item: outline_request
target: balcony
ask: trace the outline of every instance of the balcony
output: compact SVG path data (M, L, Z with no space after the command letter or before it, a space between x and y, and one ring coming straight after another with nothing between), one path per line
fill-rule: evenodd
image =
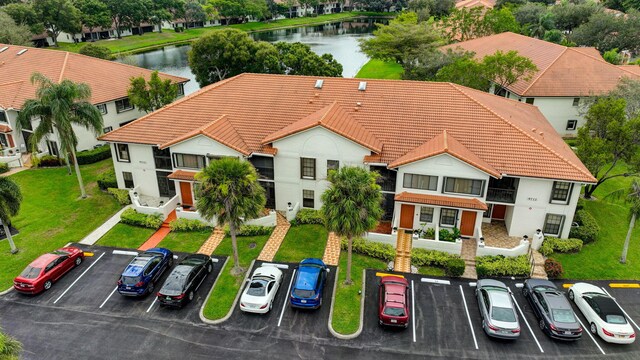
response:
M515 203L516 196L517 192L517 189L511 189L493 188L489 187L487 193L487 201L499 202L504 203Z

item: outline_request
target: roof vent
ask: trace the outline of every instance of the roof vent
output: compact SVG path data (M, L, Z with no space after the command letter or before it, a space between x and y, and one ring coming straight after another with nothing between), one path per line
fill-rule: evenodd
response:
M6 46L1 48L0 49L0 53L4 52L5 51L10 47Z
M320 80L316 80L315 87L315 88L320 89L324 86L323 85L324 80L318 79Z
M28 51L28 49L24 49L20 50L17 54L17 55L21 55Z
M367 82L362 81L360 82L359 83L358 90L361 91L365 91L367 86Z
M531 129L533 133L536 133L537 129L535 128L533 128Z
M360 102L356 102L356 106L358 107L362 106L362 103Z

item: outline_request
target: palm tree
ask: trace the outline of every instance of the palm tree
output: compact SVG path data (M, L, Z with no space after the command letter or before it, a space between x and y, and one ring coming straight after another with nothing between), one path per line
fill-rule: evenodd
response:
M622 254L619 262L625 265L631 236L635 225L636 218L640 216L640 183L638 180L634 180L628 189L621 189L613 192L606 197L624 198L625 203L630 205L629 213L630 221L628 230L623 248Z
M75 83L69 80L63 80L57 83L38 73L34 73L31 77L32 84L37 84L36 99L30 99L26 101L18 116L17 128L18 132L23 127L28 126L32 118L39 118L40 122L31 137L29 146L34 150L41 141L48 138L51 133L56 132L60 143L60 152L62 156L73 161L81 192L82 199L87 197L79 167L76 158L77 137L72 126L77 125L94 132L96 136L100 134L103 128L103 120L100 111L90 103L91 89L86 83Z
M7 177L0 177L0 224L1 222L11 248L11 253L16 254L18 251L14 243L8 226L11 222L11 217L16 216L20 208L20 204L22 200L22 195L19 186L14 181Z
M266 201L264 190L258 181L258 174L250 162L240 160L236 158L228 157L213 161L209 165L196 175L196 179L201 182L196 207L202 217L210 221L216 216L219 225L228 224L232 242L234 265L233 274L239 274L243 272L239 262L236 235L237 231L244 221L258 217L264 208Z
M329 172L328 179L330 186L322 195L323 206L322 211L325 221L328 230L348 239L348 247L347 270L345 284L351 284L352 243L354 238L362 235L375 227L382 214L381 201L382 203L381 188L376 182L378 174L359 167L352 167L348 166Z

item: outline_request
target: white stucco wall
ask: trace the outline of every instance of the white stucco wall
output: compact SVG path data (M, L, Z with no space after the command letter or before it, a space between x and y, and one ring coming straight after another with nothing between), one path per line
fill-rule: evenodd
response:
M208 154L218 156L232 156L241 158L244 156L237 151L230 148L208 137L200 135L187 140L171 146L170 149L171 153L178 153L200 155L206 156ZM188 170L195 170L193 169L185 169ZM208 158L207 163L208 165Z
M554 128L558 134L564 137L577 136L577 128L581 127L585 122L584 117L580 115L580 106L573 106L574 97L535 97L533 105L539 108L540 111ZM567 130L567 120L578 120L576 130ZM511 93L509 98L516 100L526 101L527 97L520 97Z
M160 197L156 175L155 162L153 156L152 146L148 145L128 144L131 162L121 162L117 160L117 156L115 150L115 144L111 144L113 162L116 176L119 188L125 188L122 172L124 171L132 173L135 187L139 189L139 193L149 196Z

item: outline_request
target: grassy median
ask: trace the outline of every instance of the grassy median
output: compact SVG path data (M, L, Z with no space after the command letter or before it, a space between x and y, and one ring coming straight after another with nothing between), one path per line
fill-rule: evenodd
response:
M203 231L181 232L171 232L162 240L158 246L170 249L174 252L196 253L204 243L212 234L212 230L205 230Z
M288 231L277 253L274 258L274 262L285 262L296 263L306 258L321 258L323 257L328 237L328 233L324 225L308 224L304 225L292 226Z
M115 247L134 249L136 249L142 245L145 241L151 237L155 231L154 229L139 227L121 223L118 223L102 237L98 241L96 245Z

